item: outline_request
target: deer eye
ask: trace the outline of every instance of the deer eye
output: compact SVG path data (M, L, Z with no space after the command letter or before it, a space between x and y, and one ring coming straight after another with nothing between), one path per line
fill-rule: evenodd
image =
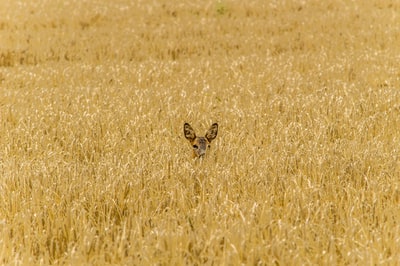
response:
M194 150L195 149L198 149L198 146L197 145L193 145Z
M210 145L207 145L208 148L210 148Z

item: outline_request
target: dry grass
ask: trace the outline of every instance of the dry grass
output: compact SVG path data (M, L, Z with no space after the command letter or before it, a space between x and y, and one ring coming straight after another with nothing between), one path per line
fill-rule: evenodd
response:
M391 0L355 1L192 1L37 1L0 1L0 264L16 265L77 264L116 265L150 264L167 265L195 264L236 265L276 264L281 265L319 264L399 264L400 236L400 166L399 161L400 129L400 3ZM213 121L220 124L219 134L205 161L192 160L190 147L182 133L185 120L204 132Z

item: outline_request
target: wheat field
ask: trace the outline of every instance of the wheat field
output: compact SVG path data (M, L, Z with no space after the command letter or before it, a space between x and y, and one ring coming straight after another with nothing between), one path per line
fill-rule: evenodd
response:
M399 265L400 259L400 3L394 0L348 1L331 0L273 1L192 0L188 1L13 0L0 3L0 265L275 265ZM183 133L184 122L189 122L201 136L214 121L219 123L219 132L204 160L193 159L190 145Z

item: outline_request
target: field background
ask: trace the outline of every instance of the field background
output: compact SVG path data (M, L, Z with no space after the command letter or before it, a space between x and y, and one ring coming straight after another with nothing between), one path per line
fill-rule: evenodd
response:
M355 1L228 1L175 1L15 0L0 3L0 265L56 264L79 265L163 265L202 264L225 265L400 264L400 2L387 0ZM183 122L189 122L201 136L214 121L220 123L219 133L205 161L191 159L191 147L183 135Z

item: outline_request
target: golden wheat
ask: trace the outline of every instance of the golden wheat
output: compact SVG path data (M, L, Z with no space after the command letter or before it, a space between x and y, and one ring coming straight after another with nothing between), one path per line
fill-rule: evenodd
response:
M216 265L399 264L400 236L400 167L399 163L400 127L400 34L400 3L391 0L360 2L337 1L151 1L42 1L0 1L0 263L7 265L45 265L49 264L100 265L188 265L212 264ZM216 121L220 126L217 138L204 160L192 160L190 147L182 132L183 122L190 122L194 128L206 128Z

